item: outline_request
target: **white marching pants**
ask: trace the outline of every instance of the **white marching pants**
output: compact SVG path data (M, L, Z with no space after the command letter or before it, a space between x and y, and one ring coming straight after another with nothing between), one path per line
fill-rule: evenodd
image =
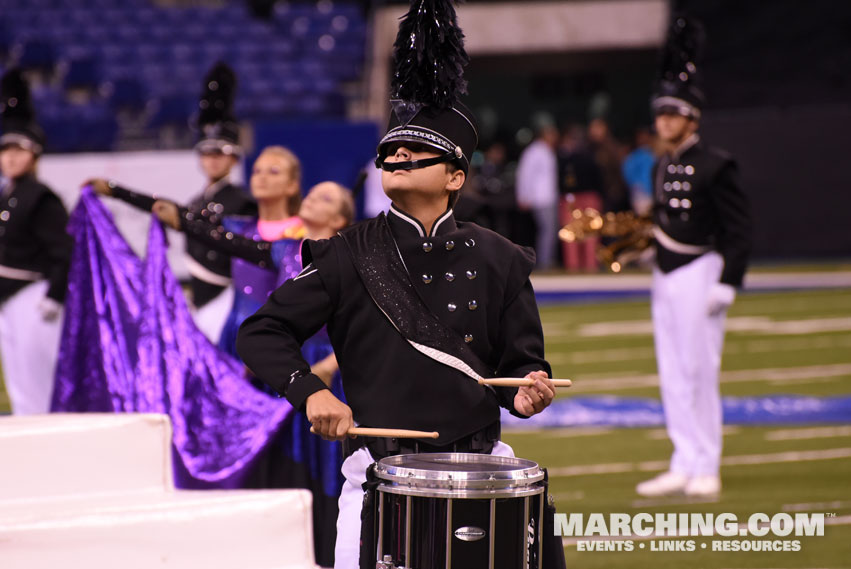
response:
M218 344L223 329L226 322L234 301L234 291L232 286L228 286L223 291L210 301L200 308L194 309L193 314L193 318L197 327L214 345Z
M674 447L669 470L689 477L701 475L718 475L722 445L722 411L719 382L719 377L726 311L712 317L708 312L709 289L719 281L724 259L716 252L710 252L667 274L654 269L652 291L652 313L657 363L667 431Z
M62 325L62 314L52 321L44 321L37 306L46 295L49 285L47 281L38 281L24 287L0 305L0 359L2 363L4 383L10 399L13 413L19 415L49 413Z
M359 565L361 522L361 512L364 494L362 486L366 481L366 470L375 460L365 447L359 449L346 459L342 466L342 472L345 478L338 504L339 510L337 525L337 535L335 551L335 569L357 569ZM500 441L495 445L491 454L497 456L514 457L513 449L508 445Z

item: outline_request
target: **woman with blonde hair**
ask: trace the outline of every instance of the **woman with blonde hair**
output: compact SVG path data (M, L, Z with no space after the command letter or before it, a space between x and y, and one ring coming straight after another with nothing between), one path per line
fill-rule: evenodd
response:
M220 219L213 214L200 218L168 201L157 201L152 210L163 222L231 257L235 293L233 306L222 331L219 347L236 358L235 339L239 324L259 308L279 285L301 272L301 239L306 238L315 240L329 238L353 221L354 203L349 190L334 182L323 182L313 187L304 199L300 193L301 167L298 158L283 146L271 146L263 150L254 163L250 180L251 193L258 205L258 217L228 216ZM329 383L336 366L335 361L334 369L320 369L322 377Z
M235 337L240 324L260 307L277 287L287 280L297 277L302 270L301 239L327 239L352 222L354 215L354 202L350 191L338 183L327 181L314 185L302 200L300 190L300 166L296 156L282 147L268 147L261 153L254 165L250 183L251 191L258 204L259 217L225 217L222 221L193 217L170 202L162 201L154 205L153 212L167 225L183 231L213 248L231 256L235 293L233 306L222 333L219 347L235 356ZM245 487L300 487L310 489L313 495L314 536L316 560L321 566L331 566L336 533L337 501L342 485L342 451L338 442L326 441L310 433L310 424L303 414L293 413L291 420L269 444L254 466ZM303 344L302 352L313 373L320 377L340 399L344 398L341 379L327 330L323 327Z

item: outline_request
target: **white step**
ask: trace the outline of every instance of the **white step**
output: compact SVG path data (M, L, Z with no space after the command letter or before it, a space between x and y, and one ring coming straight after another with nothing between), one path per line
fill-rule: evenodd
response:
M51 414L53 415L0 417L0 456L4 465L0 470L0 501L38 499L79 494L96 494L143 491L164 491L173 489L171 457L171 425L167 416L155 414Z
M268 491L190 491L154 492L112 497L83 497L63 500L7 503L0 502L0 566L19 569L54 569L58 567L84 567L88 569L148 569L152 568L187 569L314 569L312 527L310 519L311 495L307 490L272 490Z

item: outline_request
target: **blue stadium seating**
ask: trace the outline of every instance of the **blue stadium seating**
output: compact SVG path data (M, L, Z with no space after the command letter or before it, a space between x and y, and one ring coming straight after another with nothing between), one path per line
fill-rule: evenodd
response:
M49 151L108 150L116 141L117 127L114 117L116 110L145 113L152 132L167 125L185 129L197 105L203 74L218 60L228 61L239 75L235 110L240 118L254 120L275 118L344 117L346 101L340 90L341 83L358 80L363 70L367 26L359 3L343 0L332 2L279 2L270 21L253 20L245 0L229 0L223 7L162 7L149 0L0 0L0 67L19 66L47 73L46 88L35 98L49 135ZM69 89L87 88L94 95L86 105L69 105L64 96Z
M104 82L101 86L102 95L106 98L108 106L115 111L123 110L138 111L144 108L147 100L147 91L142 83L134 77L120 77Z

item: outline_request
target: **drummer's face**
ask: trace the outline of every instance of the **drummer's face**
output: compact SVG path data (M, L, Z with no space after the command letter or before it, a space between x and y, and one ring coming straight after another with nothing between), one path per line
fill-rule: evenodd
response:
M410 194L430 197L434 199L446 199L450 192L459 190L464 182L465 176L463 172L455 169L446 163L440 163L423 168L408 170L398 170L391 172L382 170L382 183L385 193L394 201L407 199ZM407 142L400 142L389 146L385 160L388 163L404 162L438 157L440 154L423 145Z

